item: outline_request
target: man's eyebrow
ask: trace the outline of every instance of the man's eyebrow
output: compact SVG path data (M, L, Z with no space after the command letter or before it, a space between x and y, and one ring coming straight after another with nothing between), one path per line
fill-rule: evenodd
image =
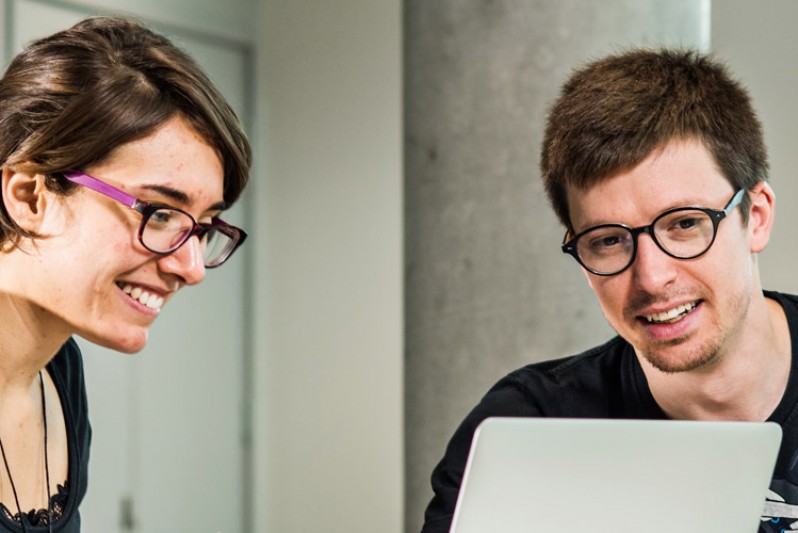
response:
M190 202L189 196L185 192L163 185L152 184L148 185L144 185L143 189L154 191L186 207ZM219 201L208 208L207 211L220 211L227 208L227 204L223 201Z

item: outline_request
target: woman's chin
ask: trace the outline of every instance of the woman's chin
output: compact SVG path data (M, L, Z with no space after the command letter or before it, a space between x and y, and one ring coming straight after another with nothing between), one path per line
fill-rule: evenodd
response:
M134 354L141 351L146 345L148 336L148 330L144 328L124 336L116 335L112 336L108 335L89 334L77 333L83 338L97 345L116 351L127 354Z

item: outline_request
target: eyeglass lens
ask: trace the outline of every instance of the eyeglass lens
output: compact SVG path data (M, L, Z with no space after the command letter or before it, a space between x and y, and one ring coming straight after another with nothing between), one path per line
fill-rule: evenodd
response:
M715 237L716 226L709 214L699 210L685 209L667 213L655 220L652 226L653 238L660 248L671 256L686 259L702 255L711 245ZM576 243L576 250L580 260L586 268L604 274L610 274L623 270L633 259L635 248L634 235L629 228L616 225L610 225L596 228L583 234Z
M188 214L169 208L161 208L152 212L146 220L142 228L141 235L142 244L155 253L168 253L174 251L191 237L195 222ZM220 227L210 227L205 233L201 234L200 243L204 256L204 262L207 267L217 266L226 260L238 240L237 236L231 228L229 232L222 231Z

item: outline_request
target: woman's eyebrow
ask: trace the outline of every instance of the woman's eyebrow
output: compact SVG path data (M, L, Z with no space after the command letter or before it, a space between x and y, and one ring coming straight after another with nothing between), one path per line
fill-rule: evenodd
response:
M167 186L154 184L148 184L142 186L143 189L153 191L158 193L176 202L185 206L189 203L189 196L182 191Z
M155 184L151 184L149 185L145 185L141 188L156 192L186 207L190 202L189 196L185 192L167 186ZM218 210L220 211L226 209L227 205L225 201L219 201L208 208L207 211L214 211Z

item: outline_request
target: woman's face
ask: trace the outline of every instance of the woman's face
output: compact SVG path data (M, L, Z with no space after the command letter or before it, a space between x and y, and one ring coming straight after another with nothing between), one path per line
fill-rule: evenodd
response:
M197 238L193 237L171 255L157 255L143 248L137 237L141 215L117 201L84 187L78 187L74 194L64 197L50 195L38 234L42 235L28 251L34 261L27 285L27 292L56 329L60 326L93 342L122 352L133 353L145 347L149 327L180 288L201 282L205 274L202 252ZM223 170L221 161L215 150L199 137L185 120L178 116L165 123L149 136L122 146L101 163L81 170L148 203L157 203L180 208L188 212L199 222L210 222L211 217L218 215L223 199Z

